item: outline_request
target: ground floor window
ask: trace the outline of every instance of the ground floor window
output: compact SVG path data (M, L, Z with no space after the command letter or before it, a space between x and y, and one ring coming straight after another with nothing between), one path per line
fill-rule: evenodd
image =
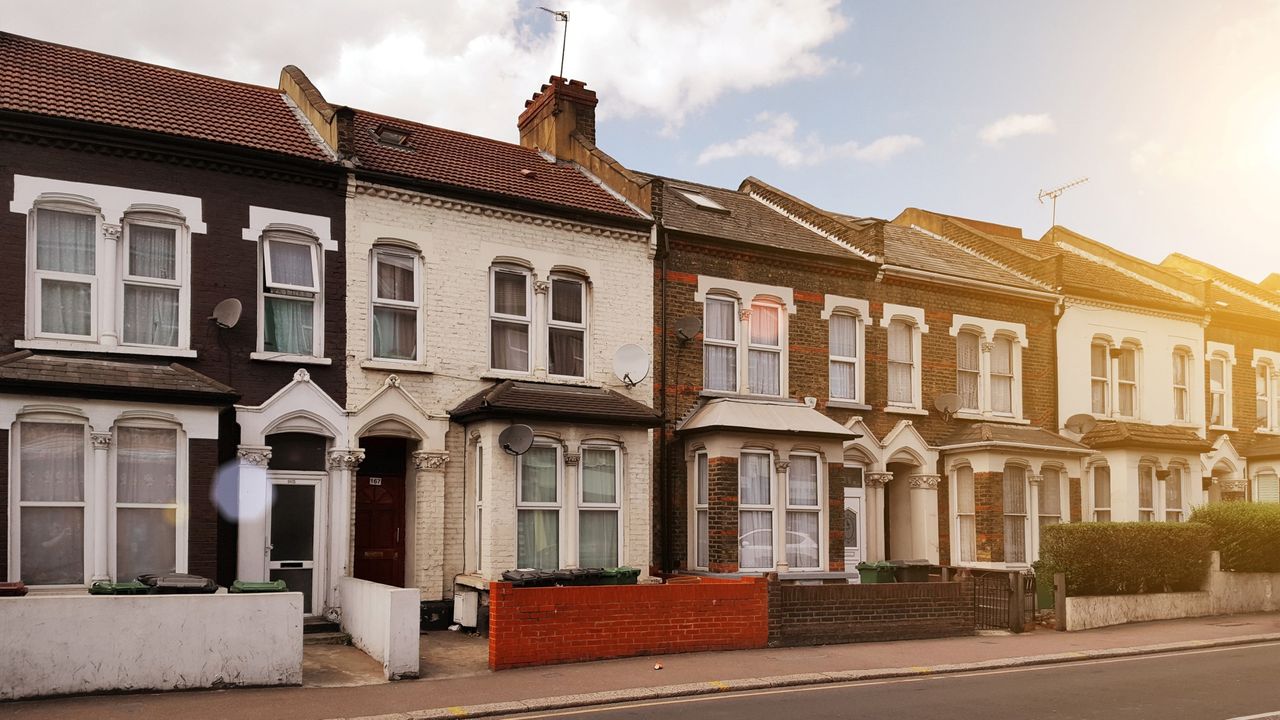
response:
M957 515L958 535L956 547L958 562L976 562L976 517L973 469L968 466L961 466L954 470Z
M1092 468L1093 482L1093 521L1106 522L1111 520L1111 481L1109 467L1104 465L1099 465Z
M1143 465L1139 467L1138 483L1139 509L1138 516L1140 521L1146 522L1155 520L1154 495L1154 468L1149 465Z
M1165 486L1165 520L1169 522L1180 522L1183 518L1183 468L1174 465L1170 470Z
M83 423L22 421L16 424L18 496L17 508L19 579L30 585L72 585L85 583L85 531L88 428Z
M743 570L750 569L770 569L774 568L773 507L773 457L771 453L745 452L740 455L739 480L739 568Z
M118 427L116 434L115 534L116 544L115 575L122 580L132 579L143 573L159 574L175 571L177 564L178 496L179 458L178 430L171 428L145 427Z
M1256 479L1256 484L1255 501L1260 502L1280 502L1280 477L1273 473L1259 474Z
M520 568L554 570L560 568L560 487L561 469L560 448L553 446L536 445L519 457L517 511L517 563Z
M1042 479L1037 500L1038 524L1041 531L1045 528L1062 522L1062 479L1061 472L1055 468L1042 468Z
M618 566L622 559L623 455L619 446L601 444L580 446L576 473L572 471L571 460L560 445L536 444L517 460L517 567L554 571L562 567L600 568Z
M1026 468L1020 465L1007 465L1003 475L1004 541L1005 563L1027 563L1026 543L1028 506L1027 501L1027 485Z
M705 569L709 567L709 458L705 452L696 453L695 462L695 486L694 509L695 520L694 524L695 548L694 567Z
M581 455L581 477L578 518L578 566L593 568L617 567L619 563L620 501L619 452L614 447L583 447Z
M787 474L787 498L785 547L786 561L791 569L818 569L820 565L820 513L818 458L813 455L794 455L790 456Z

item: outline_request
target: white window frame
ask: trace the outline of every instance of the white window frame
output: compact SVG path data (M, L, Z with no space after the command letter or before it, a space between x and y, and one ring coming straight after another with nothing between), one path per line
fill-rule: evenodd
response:
M476 550L475 555L475 569L478 573L482 571L484 528L483 522L484 518L484 445L477 443L476 448L475 471L474 536Z
M983 399L986 394L983 369L983 337L980 331L966 328L961 330L956 336L956 389L961 401L960 412L980 413L983 409ZM961 338L972 338L977 351L977 367L972 369L960 368L960 346ZM960 378L964 375L972 376L976 379L974 402L973 406L965 406L963 396L959 393L961 385Z
M1035 509L1035 522L1039 533L1045 527L1049 527L1042 521L1046 518L1056 518L1058 522L1050 524L1063 524L1069 522L1070 505L1068 473L1065 469L1056 465L1043 465L1040 470L1041 480L1037 495L1037 503ZM1048 487L1047 480L1051 472L1057 479L1058 510L1057 514L1043 512L1041 507L1042 499L1049 495L1046 491ZM1038 560L1038 545L1034 550Z
M1192 355L1186 347L1176 347L1172 353L1172 377L1171 381L1173 394L1172 413L1175 422L1189 422L1191 418L1191 411L1190 407L1191 397L1190 391L1191 381ZM1179 385L1177 381L1177 370L1180 365L1182 369L1183 384ZM1182 403L1182 413L1178 412L1179 398Z
M775 566L780 562L788 562L788 570L798 572L820 572L827 567L827 557L829 530L826 519L827 499L827 480L821 456L817 452L803 451L791 451L788 456L787 482L781 486L779 497L783 497L781 519L775 518ZM787 518L792 512L817 515L817 564L813 567L798 567L790 566L786 556L787 536ZM814 505L800 505L793 503L790 494L790 473L797 458L813 461L815 470L815 490L816 496ZM777 497L772 498L777 505Z
M492 372L522 375L531 375L537 364L533 349L534 330L533 273L527 268L515 265L495 264L489 268L489 291L488 295L489 321L487 332L487 353L486 364ZM525 325L526 329L526 348L527 366L524 370L496 367L494 363L493 346L493 329L496 322ZM498 273L509 273L523 276L525 285L525 314L521 316L497 312L496 306L496 280Z
M779 561L778 552L779 521L777 507L777 493L778 477L775 464L776 455L771 451L756 449L743 449L739 455L738 478L739 513L738 530L738 565L739 571L773 570ZM741 539L743 535L741 517L743 512L768 512L770 516L770 525L772 537L772 547L771 552L773 563L767 566L757 567L742 566L742 546ZM745 464L742 459L748 455L758 455L767 457L769 477L767 484L770 496L768 504L746 504L742 502L742 481Z
M1006 565L1027 565L1032 561L1031 524L1034 518L1030 489L1029 477L1031 473L1031 468L1019 462L1010 462L1005 464L1002 474L1002 485L1007 485L1008 481L1007 476L1011 468L1016 468L1022 471L1022 491L1023 507L1021 512L1010 512L1008 501L1008 495L1002 491L1002 524L1004 532L1002 533L1004 561ZM1020 517L1022 521L1022 547L1023 557L1019 560L1009 560L1010 540L1008 529L1008 522L1010 517Z
M1097 463L1089 467L1089 493L1091 504L1090 512L1092 520L1096 522L1109 521L1113 520L1112 503L1113 490L1112 485L1113 477L1110 471L1110 466L1105 463ZM1106 470L1108 493L1104 504L1100 504L1097 489L1098 478L1097 474L1099 470ZM1099 513L1105 513L1106 517L1101 519Z
M517 560L519 551L518 542L518 518L520 510L555 510L557 514L558 538L558 564L561 568L565 567L569 556L566 548L572 544L576 555L576 546L570 540L567 531L565 500L565 479L564 446L557 442L535 440L533 447L554 448L556 455L556 500L552 502L541 502L525 501L523 495L523 464L519 457L516 462L516 500L517 526L514 541Z
M1138 467L1137 499L1138 513L1138 521L1143 522L1152 522L1156 520L1156 497L1157 493L1156 470L1155 466L1148 462L1141 462ZM1144 506L1143 491L1144 485L1149 485L1147 502Z
M183 217L156 209L140 209L127 212L122 224L118 265L119 287L115 321L121 346L172 349L190 348L191 313L190 250L190 230ZM125 290L127 286L160 288L178 291L178 331L177 344L172 346L129 343L125 337L124 317L125 309ZM175 278L171 280L129 274L129 247L132 240L131 231L134 226L146 226L173 230L175 235Z
M703 335L704 352L703 357L704 368L703 377L703 388L714 392L737 393L741 385L741 378L745 371L742 365L740 347L742 332L740 317L741 305L739 300L730 296L722 295L708 295L704 300L704 329L706 325L706 308L713 302L731 303L733 322L731 326L734 330L734 338L730 340L711 338L704 330ZM733 372L729 374L733 382L733 388L711 388L707 385L708 375L706 368L709 355L706 349L707 346L727 348L733 350L734 364Z
M1265 408L1266 416L1257 418L1256 428L1259 432L1272 433L1280 431L1280 407L1276 406L1280 399L1280 395L1277 391L1277 386L1280 382L1280 372L1269 358L1255 360L1255 408L1260 406ZM1261 393L1256 389L1260 380L1262 385Z
M588 284L586 279L578 276L558 273L549 276L546 315L547 326L546 333L547 363L548 375L553 378L584 379L590 375L589 328L589 301ZM552 328L580 332L583 338L583 369L581 374L575 375L552 372L550 354ZM557 281L577 284L579 288L582 321L578 323L555 320L554 313L556 286Z
M709 453L703 449L694 453L691 476L694 482L689 483L690 505L693 509L688 536L694 539L689 545L689 554L688 563L691 568L705 570L709 569L710 563L709 558L710 554L709 489L710 476ZM705 515L707 523L706 541L707 545L706 562L699 563L699 550L703 539L699 521L699 515Z
M175 573L188 573L189 553L188 543L189 533L189 467L187 435L177 423L142 418L123 418L114 425L109 464L108 500L109 504L108 534L110 545L108 549L108 564L111 577L121 582L134 579L118 577L119 527L118 512L122 509L172 509L175 516ZM123 503L118 500L119 442L120 429L143 428L171 430L175 433L176 452L175 463L175 502L162 504L148 503Z
M999 417L1013 417L1021 415L1021 347L1017 338L1004 333L996 333L992 338L992 352L986 353L987 357L986 367L987 371L986 391L985 396L987 405L984 409ZM994 400L995 377L1007 377L1009 381L1010 394L1008 410L995 409ZM993 359L995 350L1001 342L1007 342L1009 346L1009 370L1008 374L996 372Z
M758 309L769 308L776 311L778 344L772 345L757 343L751 338L750 321L745 333L746 353L739 353L739 361L742 371L746 376L747 389L750 394L768 397L782 397L787 394L786 373L785 368L787 360L784 350L787 345L786 326L786 308L780 303L762 299L754 299L750 305L752 318ZM750 358L752 353L764 353L776 355L778 368L776 381L778 388L778 393L755 392L751 387L752 379L750 369ZM746 361L742 363L744 356Z
M1105 340L1096 338L1091 341L1089 352L1090 380L1090 402L1091 414L1098 416L1110 416L1113 404L1112 392L1113 390L1112 375L1111 343ZM1094 373L1093 362L1093 354L1097 348L1102 348L1104 360L1103 366L1105 375L1098 375ZM1094 386L1100 384L1102 388L1103 407L1100 409L1093 405Z
M1209 405L1207 409L1209 428L1234 428L1234 422L1232 404L1232 370L1234 362L1232 357L1220 350L1211 351L1208 360L1208 369ZM1215 391L1213 385L1213 366L1215 362L1222 364L1222 387ZM1219 423L1214 423L1213 412L1215 398L1220 398L1220 406L1222 410L1222 416Z
M580 515L584 512L614 512L617 530L617 542L616 555L619 566L624 563L623 500L624 455L619 446L595 442L580 444L579 451L579 475L577 484L576 503L572 521L575 525L573 555L575 564L580 566L581 542L581 528ZM585 484L582 480L585 456L588 451L602 451L611 452L614 456L614 503L588 503L583 497Z
M324 326L325 292L323 254L320 240L309 229L299 226L272 224L264 228L260 237L258 288L257 296L258 310L257 350L250 358L261 360L300 360L325 358L324 339ZM312 351L310 355L290 352L265 350L266 301L268 296L295 301L305 301L309 298L290 295L289 291L307 293L312 293L313 330ZM270 247L272 242L285 242L309 247L312 259L314 287L306 287L274 282L271 276L270 263ZM281 290L286 292L276 294L270 290Z
M424 359L424 327L422 307L423 291L423 266L421 252L398 244L379 242L374 245L370 253L369 276L369 312L368 357L379 362L415 364L421 364ZM413 358L391 358L377 355L374 339L375 312L379 307L396 310L412 310L415 314L415 354ZM379 297L379 285L377 269L379 258L382 254L409 259L413 264L413 284L414 296L412 300L406 301L388 299Z
M42 338L95 344L100 341L100 325L101 299L98 279L107 260L103 258L103 216L99 205L89 198L61 193L48 193L38 198L28 212L27 237L27 334L29 338ZM94 247L95 269L93 276L67 272L37 269L37 229L39 209L94 217ZM90 285L90 335L81 335L42 331L42 287L45 280L70 282Z
M1115 393L1112 406L1116 417L1133 419L1140 418L1142 414L1140 389L1142 377L1142 369L1141 364L1143 360L1141 347L1132 343L1126 342L1112 349L1113 356L1110 361L1112 365L1112 373L1114 378L1113 389ZM1133 353L1133 376L1132 380L1126 380L1121 377L1121 368L1122 358L1125 353ZM1121 395L1130 387L1132 394L1132 411L1129 415L1122 413Z
M1165 481L1163 511L1163 521L1168 522L1180 522L1184 520L1187 514L1186 510L1188 493L1187 494L1186 479L1190 474L1187 468L1179 463L1172 463L1169 467L1169 476ZM1172 486L1178 487L1179 493L1179 504L1175 507L1170 506L1168 489Z
M839 364L851 365L853 369L854 385L851 397L843 397L835 395L831 390L830 380L828 384L829 399L837 402L858 403L864 402L864 366L860 359L865 356L864 329L863 317L857 313L841 310L832 312L828 318L829 344L828 342L829 366L828 381L830 377L830 367ZM831 348L830 337L830 327L837 318L846 319L853 324L854 340L854 356L836 355Z
M897 408L902 409L918 410L922 408L921 389L921 328L912 317L895 316L884 321L883 324L886 328L886 333L890 332L894 323L900 323L909 330L912 345L911 375L911 399L907 401L895 401L891 399L886 399L887 409ZM886 360L887 366L904 363L904 361ZM890 373L887 383L892 382Z
M82 585L44 585L31 587L52 587L63 588L88 586L93 574L93 511L91 490L93 481L94 455L90 439L91 429L86 418L60 413L24 413L19 415L10 427L9 438L9 498L8 581L13 582L21 581L21 536L22 508L27 507L79 507L83 514ZM21 427L24 422L42 424L64 424L80 426L83 430L84 450L82 501L21 501Z
M952 525L952 548L955 565L977 564L976 501L976 486L973 467L967 462L952 466L951 477L955 479L955 492L950 493L951 512L954 519ZM967 472L969 495L973 502L967 512L963 507L961 501L961 483L960 476L961 472ZM962 525L967 517L973 529L973 544L966 547L962 542L964 535Z
M1252 498L1254 502L1280 502L1280 475L1273 469L1269 467L1255 473L1252 480ZM1261 491L1261 484L1264 480L1270 483L1275 483L1277 490L1277 500L1266 500L1260 499Z

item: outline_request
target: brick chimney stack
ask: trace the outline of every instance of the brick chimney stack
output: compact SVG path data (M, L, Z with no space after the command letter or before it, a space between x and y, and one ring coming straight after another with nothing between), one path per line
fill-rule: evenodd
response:
M574 158L575 133L578 140L591 147L595 146L595 109L598 101L595 92L587 89L584 82L551 76L548 82L525 103L525 108L517 120L521 144L527 147L543 150L563 161Z

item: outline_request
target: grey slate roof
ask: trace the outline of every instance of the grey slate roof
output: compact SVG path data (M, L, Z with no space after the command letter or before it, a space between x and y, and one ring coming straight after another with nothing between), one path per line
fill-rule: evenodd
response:
M581 421L602 424L637 425L654 428L662 423L661 418L652 408L612 390L607 389L527 381L505 380L465 399L448 413L454 421L466 421L502 417L525 417L561 421Z
M1081 442L1091 448L1120 447L1142 448L1150 447L1199 452L1208 452L1213 446L1190 428L1120 421L1099 421L1096 426L1081 438Z
M234 389L180 364L158 364L103 360L92 358L35 354L27 349L0 357L0 392L57 391L91 392L99 394L130 395L142 394L207 403L228 403L239 397Z
M1086 446L1045 429L1038 427L979 422L971 423L959 428L941 442L939 447L944 450L951 447L980 445L1028 447L1041 448L1045 450L1084 453L1092 452Z
M1039 286L980 257L912 228L886 224L884 228L885 263L965 279L973 279L1021 289L1045 290Z

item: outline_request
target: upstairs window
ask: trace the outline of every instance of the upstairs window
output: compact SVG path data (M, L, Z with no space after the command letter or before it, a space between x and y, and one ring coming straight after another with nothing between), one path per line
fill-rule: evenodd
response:
M888 403L893 406L915 407L917 404L915 386L915 328L907 321L900 319L893 319L888 326Z
M1184 350L1180 349L1174 351L1172 358L1173 362L1172 372L1173 380L1173 392L1174 420L1184 422L1189 420L1189 379L1190 355Z
M577 278L553 277L550 283L550 312L548 330L548 351L549 373L556 376L585 377L586 311L586 284Z
M1229 366L1226 358L1216 354L1209 359L1210 426L1224 427L1229 426L1232 421L1229 411L1230 396L1227 391Z
M178 271L183 265L177 227L128 220L124 226L123 300L122 315L123 342L127 344L166 347L178 347L179 339L182 280Z
M420 302L419 259L415 253L391 248L379 247L373 252L372 337L372 358L411 361L419 359L418 343Z
M829 342L829 386L831 398L852 401L860 401L857 348L858 344L858 319L852 315L841 313L831 314L828 322Z
M996 414L1011 415L1014 411L1015 365L1015 355L1013 339L1003 335L997 335L992 342L990 369L991 410Z
M964 331L957 334L957 393L960 398L960 410L975 412L980 412L981 359L980 354L980 337L976 332Z
M97 216L85 213L39 208L35 212L35 276L38 298L34 308L38 319L36 324L40 335L80 339L95 338L97 334L94 324L97 289Z
M708 297L705 302L704 359L704 387L709 390L732 392L737 392L738 316L737 303L731 299L715 297Z
M752 303L750 314L750 340L748 354L748 377L750 392L754 394L776 396L781 394L781 314L779 306L771 304Z
M1261 430L1274 431L1280 428L1280 416L1276 414L1278 400L1280 396L1277 390L1280 385L1280 377L1273 366L1267 361L1258 362L1255 378L1255 386L1257 421L1257 428Z
M491 357L490 364L493 369L526 372L530 371L531 308L530 279L528 271L512 268L494 268L491 273L490 310L490 337Z
M1125 346L1120 348L1116 352L1116 363L1117 397L1116 406L1117 414L1123 417L1137 417L1138 399L1137 351L1134 347Z
M320 303L319 244L313 239L297 233L274 231L263 234L263 306L262 343L264 352L308 356L317 356Z
M1090 356L1091 378L1091 409L1094 414L1104 415L1109 413L1110 405L1111 383L1109 348L1105 342L1095 341L1091 346Z

